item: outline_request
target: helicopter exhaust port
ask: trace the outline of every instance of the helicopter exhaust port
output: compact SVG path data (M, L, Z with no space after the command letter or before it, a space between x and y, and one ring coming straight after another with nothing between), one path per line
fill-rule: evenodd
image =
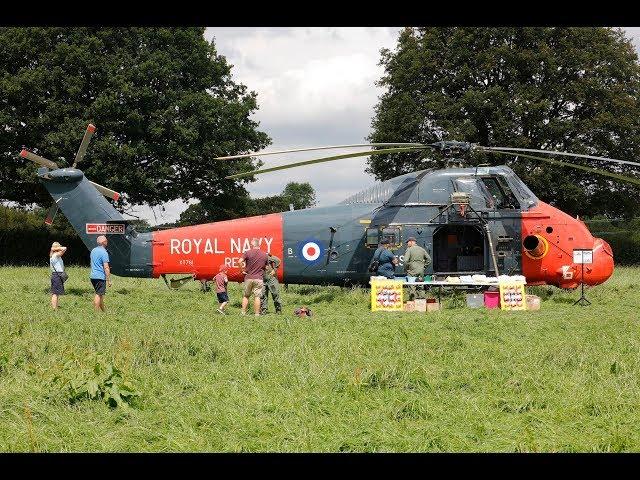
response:
M529 235L524 238L523 243L523 247L526 255L533 259L538 260L543 258L548 253L549 247L547 240L545 238L538 235Z

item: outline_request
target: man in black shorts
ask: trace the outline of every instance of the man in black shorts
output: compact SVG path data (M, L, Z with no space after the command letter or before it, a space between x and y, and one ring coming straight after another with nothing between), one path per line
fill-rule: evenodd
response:
M104 296L106 292L106 286L111 286L109 262L109 256L106 247L108 243L107 238L102 235L97 238L98 246L91 251L90 258L91 270L90 279L95 291L94 302L94 310L104 311Z

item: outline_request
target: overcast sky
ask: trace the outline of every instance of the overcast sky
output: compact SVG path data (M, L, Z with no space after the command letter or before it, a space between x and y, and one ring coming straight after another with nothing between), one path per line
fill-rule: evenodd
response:
M383 73L382 67L378 66L381 48L394 48L400 27L302 28L254 28L211 27L206 29L205 36L208 40L214 39L219 54L224 55L233 66L232 73L235 81L242 83L258 94L259 109L254 118L260 122L260 128L271 137L273 144L265 150L271 150L355 143L362 143L369 133L373 110L382 90L373 84ZM366 158L355 158L342 161L338 170L335 165L325 164L260 175L256 182L249 184L248 191L256 197L280 193L288 181L309 181L316 191L319 205L331 205L375 182L373 177L364 173ZM148 208L140 208L137 213L154 224L175 221L187 206L181 200L165 204L165 212L155 209L156 218ZM265 157L265 167L319 156L317 152ZM640 53L640 27L626 27L626 31ZM344 153L338 149L330 154Z

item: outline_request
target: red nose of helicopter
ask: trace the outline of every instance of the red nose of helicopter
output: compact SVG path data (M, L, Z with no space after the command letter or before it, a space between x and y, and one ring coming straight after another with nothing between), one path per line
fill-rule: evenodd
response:
M602 283L609 279L613 273L614 267L614 263L612 250L609 244L604 240L600 238L594 238L593 255L593 263L584 266L584 278L583 280L586 285L597 285Z
M593 236L584 222L540 201L535 207L523 213L522 232L523 257L522 257L523 273L531 285L548 284L570 289L577 288L581 282L591 286L603 283L613 274L614 266L613 252L610 246L605 240ZM584 264L579 262L576 251L586 249L592 256L583 255Z

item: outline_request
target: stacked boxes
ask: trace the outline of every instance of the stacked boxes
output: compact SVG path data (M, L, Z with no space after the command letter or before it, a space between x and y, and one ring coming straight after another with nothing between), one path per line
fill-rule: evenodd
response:
M441 305L437 299L417 299L414 301L407 301L404 306L404 311L407 312L427 312L425 313L441 310Z

